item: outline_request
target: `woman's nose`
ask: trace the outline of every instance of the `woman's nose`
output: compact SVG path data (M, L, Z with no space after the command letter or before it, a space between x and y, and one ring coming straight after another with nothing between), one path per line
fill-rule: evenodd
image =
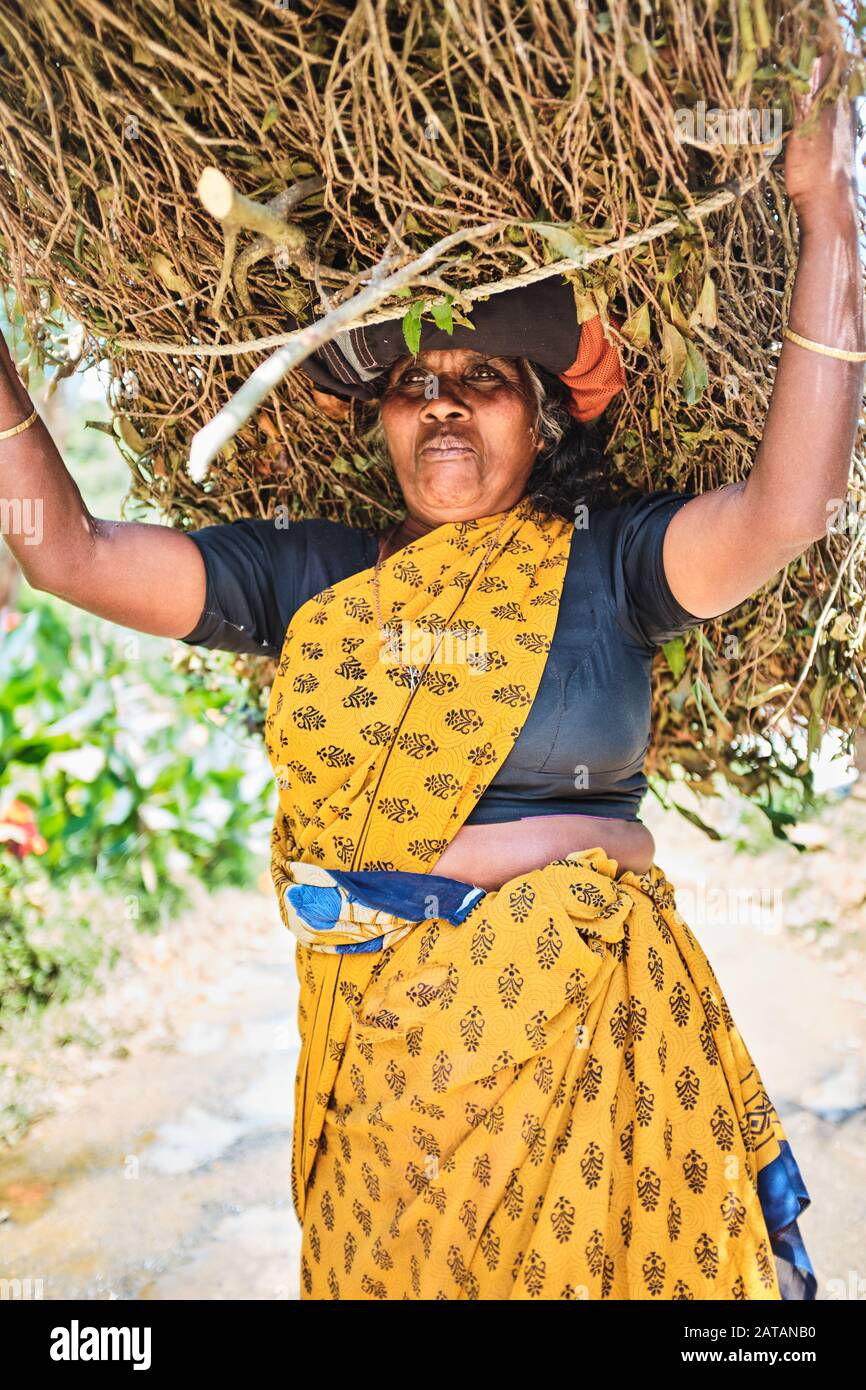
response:
M421 416L428 418L442 418L455 415L467 417L470 413L470 408L459 383L443 375L430 374L428 384Z

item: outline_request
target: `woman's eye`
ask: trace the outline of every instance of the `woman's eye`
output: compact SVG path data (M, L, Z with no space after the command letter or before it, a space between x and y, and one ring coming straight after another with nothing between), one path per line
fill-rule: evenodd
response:
M405 370L398 378L396 384L401 387L426 386L429 382L437 380L435 373L416 367ZM473 367L467 368L463 375L465 380L492 381L501 380L500 373L486 364L479 364Z

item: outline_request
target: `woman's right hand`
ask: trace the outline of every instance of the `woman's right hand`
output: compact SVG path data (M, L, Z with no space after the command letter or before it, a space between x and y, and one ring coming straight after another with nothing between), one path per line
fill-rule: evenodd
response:
M810 117L832 69L833 59L831 53L821 53L814 62L808 94L795 98L796 124L787 141L784 166L786 190L795 208L801 230L843 227L849 228L855 241L857 234L857 203L856 120L854 105L842 91L834 103L825 105L806 134L801 129Z

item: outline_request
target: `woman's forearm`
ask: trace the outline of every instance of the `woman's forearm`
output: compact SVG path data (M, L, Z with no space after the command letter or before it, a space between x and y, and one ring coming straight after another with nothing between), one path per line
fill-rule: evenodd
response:
M73 573L92 545L92 519L75 481L69 473L45 425L39 419L18 435L0 440L0 523L4 540L16 558L27 580L37 587L53 588L62 574ZM0 334L0 433L26 420L34 406L21 381L4 340Z
M864 385L864 364L830 358L784 338L763 435L745 490L769 525L780 534L807 540L821 536L846 495ZM800 335L818 343L851 351L866 351L863 305L863 284L854 207L810 216L801 220L800 253L788 319L789 328Z
M184 637L199 621L206 595L206 575L202 556L194 541L173 527L149 522L118 522L92 517L45 426L39 420L21 433L0 441L0 499L4 537L30 583L114 623L159 636ZM26 420L33 408L0 334L0 432Z

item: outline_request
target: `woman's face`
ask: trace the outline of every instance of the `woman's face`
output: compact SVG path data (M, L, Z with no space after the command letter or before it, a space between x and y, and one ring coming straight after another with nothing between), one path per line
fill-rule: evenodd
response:
M380 416L391 458L409 513L436 526L446 521L473 519L506 510L522 497L541 441L534 433L535 406L514 358L492 357L469 349L426 351L413 358L407 355L393 364L381 401Z

